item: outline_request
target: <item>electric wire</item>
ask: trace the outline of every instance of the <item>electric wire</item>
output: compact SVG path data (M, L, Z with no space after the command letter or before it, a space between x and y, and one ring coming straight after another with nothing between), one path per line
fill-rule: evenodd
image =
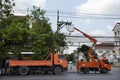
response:
M57 16L57 12L59 11L59 15L61 15L59 17L71 18L75 18L86 19L109 19L107 20L118 19L116 20L120 19L120 15L114 14L104 14L90 13L82 13L72 12L62 11L56 10L57 11L53 10L43 10L46 12L45 15L45 16L52 17L56 17ZM19 11L20 12L21 11L23 13L29 13L33 10L28 9L24 10L26 9L14 9L14 11Z

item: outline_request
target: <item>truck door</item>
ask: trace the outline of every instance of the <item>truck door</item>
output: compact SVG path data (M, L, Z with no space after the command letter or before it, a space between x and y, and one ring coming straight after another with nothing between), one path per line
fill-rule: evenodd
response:
M58 55L58 59L60 64L61 64L64 69L68 67L68 63L66 59L65 55Z

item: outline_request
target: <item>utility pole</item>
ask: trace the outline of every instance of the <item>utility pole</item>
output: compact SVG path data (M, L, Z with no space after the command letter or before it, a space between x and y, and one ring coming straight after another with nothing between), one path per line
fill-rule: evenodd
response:
M73 23L71 22L59 21L59 10L57 10L57 31L55 32L59 33L59 30L63 28L64 26L71 25Z
M58 25L59 21L59 10L57 10L57 31L59 31L59 23Z
M59 32L64 26L71 25L71 22L68 22L60 21L59 18L60 17L59 14L60 13L58 9L57 12L57 29L56 33L58 34ZM63 53L62 50L63 52L63 47L61 47L61 51L59 52Z
M0 0L0 23L2 20L2 1Z
M27 8L26 13L28 16L29 12L29 8Z

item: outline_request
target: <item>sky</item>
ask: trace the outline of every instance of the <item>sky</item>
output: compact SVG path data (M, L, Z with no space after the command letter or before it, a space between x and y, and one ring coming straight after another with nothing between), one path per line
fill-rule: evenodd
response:
M16 6L14 8L16 14L25 14L26 12L26 10L31 10L33 5L38 6L36 7L40 7L45 10L46 10L46 16L51 19L50 20L49 22L51 23L52 27L52 28L55 32L57 28L57 13L58 9L60 12L60 16L59 20L61 21L65 21L72 22L73 25L83 31L91 35L98 36L112 36L114 35L112 30L116 23L116 22L120 22L120 9L119 4L120 6L120 0L14 0L16 4ZM65 26L62 30L61 28L61 32L68 34L68 33ZM79 32L75 31L71 34L75 34L82 35ZM76 49L72 47L68 49L72 50ZM53 15L55 16L50 16ZM60 17L63 16L65 17Z

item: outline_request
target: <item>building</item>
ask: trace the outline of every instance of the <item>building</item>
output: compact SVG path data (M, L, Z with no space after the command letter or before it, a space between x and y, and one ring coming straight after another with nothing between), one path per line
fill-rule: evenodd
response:
M114 49L114 42L106 42L108 43L104 43L96 44L95 49L94 50L96 54L97 52L98 58L106 57L110 62L114 62L112 61L116 59L116 57ZM85 54L81 52L77 53L75 50L73 54L74 54L74 58L76 62L77 61L83 59L84 59L85 62L85 58L83 54Z
M103 43L99 44L96 44L95 49L95 51L98 55L98 57L106 57L107 56L114 55L114 43Z
M118 62L116 55L117 56L115 53L115 51L114 46L115 48L114 42L110 43L112 42L107 43L109 42L105 43L97 44L96 46L96 50L95 51L98 55L99 58L106 57L109 61L111 63Z
M114 27L113 30L115 38L114 40L115 40L114 44L115 46L114 50L115 48L115 54L118 56L120 56L120 22L117 22Z

